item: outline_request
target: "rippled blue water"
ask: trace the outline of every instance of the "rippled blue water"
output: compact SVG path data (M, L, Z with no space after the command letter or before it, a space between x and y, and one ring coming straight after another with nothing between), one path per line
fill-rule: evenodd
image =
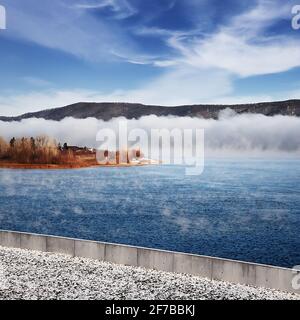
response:
M77 170L48 171L42 170L0 170L0 228L97 240L173 250L283 266L300 265L300 161L294 160L279 161L271 160L231 161L210 160L206 163L205 172L200 176L185 176L184 166L158 166L123 168L97 168Z

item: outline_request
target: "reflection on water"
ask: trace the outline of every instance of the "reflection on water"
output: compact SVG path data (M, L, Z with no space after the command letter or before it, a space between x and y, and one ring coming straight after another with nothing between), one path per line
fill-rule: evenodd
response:
M281 161L258 160L244 161L211 161L207 162L204 174L200 176L185 176L185 168L180 166L163 166L124 168L97 168L77 170L48 171L0 170L0 228L81 238L160 248L284 266L300 265L300 161L293 160Z

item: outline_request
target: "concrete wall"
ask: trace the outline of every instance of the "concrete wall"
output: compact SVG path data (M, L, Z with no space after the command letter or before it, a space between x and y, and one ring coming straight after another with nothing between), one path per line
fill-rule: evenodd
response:
M292 292L300 293L300 290L293 289L292 284L292 280L300 271L270 266L211 257L180 253L107 243L42 235L5 231L0 231L0 246L59 253L111 262L113 263L147 268L171 272L191 274L206 278L231 282Z

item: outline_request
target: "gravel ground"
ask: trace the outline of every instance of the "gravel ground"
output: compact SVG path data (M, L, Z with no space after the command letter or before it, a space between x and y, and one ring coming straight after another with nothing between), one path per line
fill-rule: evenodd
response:
M11 249L0 247L0 299L111 299L197 299L201 300L214 299L295 299L300 300L300 296L260 288L256 288L205 279L188 275L182 275L156 271L133 267L126 267L93 260L69 257L69 256L16 249Z

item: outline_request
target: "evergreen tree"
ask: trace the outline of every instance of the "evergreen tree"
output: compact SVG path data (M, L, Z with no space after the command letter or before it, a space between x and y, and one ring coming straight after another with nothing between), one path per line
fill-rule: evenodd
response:
M10 146L12 149L15 145L16 139L13 137L10 141Z

